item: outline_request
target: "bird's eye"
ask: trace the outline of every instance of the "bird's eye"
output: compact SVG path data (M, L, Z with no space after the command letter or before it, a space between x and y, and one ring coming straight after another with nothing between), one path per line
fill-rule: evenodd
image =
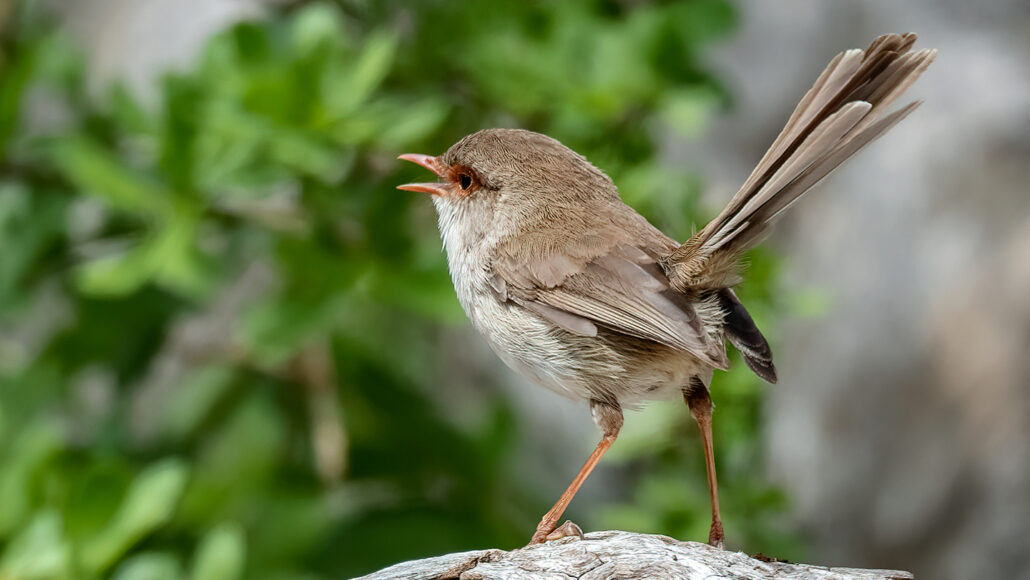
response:
M467 190L471 187L472 183L472 178L468 173L463 173L459 175L459 180L460 186L462 190Z

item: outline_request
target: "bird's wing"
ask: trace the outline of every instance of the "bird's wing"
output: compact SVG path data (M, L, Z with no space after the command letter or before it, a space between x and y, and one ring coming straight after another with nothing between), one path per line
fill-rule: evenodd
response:
M688 352L716 368L726 368L728 364L723 343L709 338L691 302L683 295L670 288L668 278L653 256L634 244L620 243L608 248L589 244L601 242L602 238L595 238L578 251L565 247L536 258L516 257L500 248L491 264L491 284L497 297L517 303L570 332L583 336L597 336L598 326L629 336L649 340Z

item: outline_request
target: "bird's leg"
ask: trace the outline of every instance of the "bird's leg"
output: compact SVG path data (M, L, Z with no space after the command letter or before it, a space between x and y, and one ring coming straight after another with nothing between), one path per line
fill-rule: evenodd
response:
M683 392L684 398L691 412L699 427L704 451L705 462L712 510L712 521L708 543L720 549L724 549L724 533L720 515L712 433L712 413L713 405L707 388L699 381L694 380Z
M580 529L569 521L561 529L568 527L571 533L558 536L553 535L558 521L579 489L601 458L615 441L623 423L623 416L621 408L617 404L595 401L591 401L591 411L596 424L600 427L603 433L603 437L575 478L553 507L545 514L538 526L529 544L534 544L556 539L565 535L582 535Z

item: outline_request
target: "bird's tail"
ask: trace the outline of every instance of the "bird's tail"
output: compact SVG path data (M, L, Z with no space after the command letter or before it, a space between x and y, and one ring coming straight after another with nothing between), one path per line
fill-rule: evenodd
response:
M808 190L846 160L913 111L922 101L914 101L886 115L885 109L902 94L935 59L936 50L909 51L917 36L910 34L886 34L876 39L865 51L854 49L838 54L829 64L797 106L783 129L745 183L719 215L663 261L674 287L683 292L706 292L731 287L739 282L740 255L759 241L774 219Z

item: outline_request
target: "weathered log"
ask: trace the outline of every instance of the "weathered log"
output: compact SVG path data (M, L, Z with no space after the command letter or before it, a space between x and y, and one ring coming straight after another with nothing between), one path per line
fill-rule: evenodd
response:
M913 574L902 571L828 567L758 560L740 552L724 551L696 542L682 542L665 536L613 531L589 532L582 538L572 537L509 551L494 549L458 553L401 563L363 577L359 580L431 580L559 579L599 580L606 579L757 580L780 579L813 580L913 580Z

